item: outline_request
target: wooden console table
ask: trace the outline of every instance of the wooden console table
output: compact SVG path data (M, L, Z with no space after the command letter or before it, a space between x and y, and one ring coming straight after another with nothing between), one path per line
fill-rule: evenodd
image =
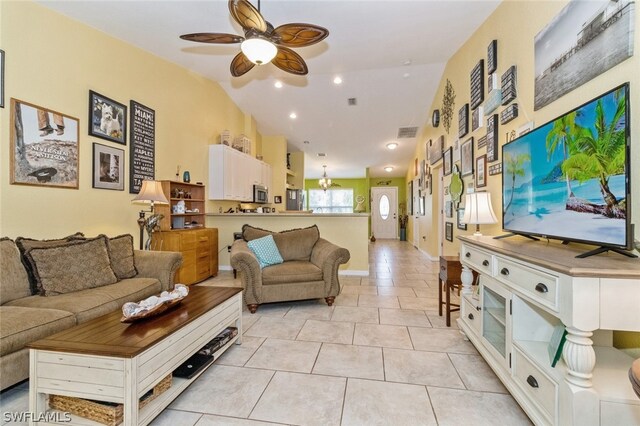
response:
M563 245L558 242L529 241L519 236L499 241L489 237L461 236L460 260L463 266L462 278L463 290L459 326L535 424L572 425L623 425L640 424L640 402L629 384L628 372L634 359L612 346L612 330L640 331L640 261L609 253L578 260L575 256L587 250L580 244ZM551 338L556 327L564 327L568 333L559 363L552 368L548 349ZM472 269L480 274L480 301L471 298Z
M242 333L242 289L219 287L192 287L188 297L172 310L153 318L130 324L120 323L121 311L116 311L30 344L30 411L37 418L48 410L46 399L47 393L124 404L124 426L148 424L201 374L189 379L173 377L171 387L141 409L138 408L139 398L153 387L228 326L236 326L239 334L215 353L216 358L234 343L240 344ZM72 424L84 421L77 417L72 419ZM41 422L31 424L46 424Z

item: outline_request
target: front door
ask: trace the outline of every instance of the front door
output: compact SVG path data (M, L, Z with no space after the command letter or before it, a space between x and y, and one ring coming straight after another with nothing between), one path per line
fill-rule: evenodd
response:
M397 239L398 220L397 217L397 187L371 187L372 199L372 233L378 239Z

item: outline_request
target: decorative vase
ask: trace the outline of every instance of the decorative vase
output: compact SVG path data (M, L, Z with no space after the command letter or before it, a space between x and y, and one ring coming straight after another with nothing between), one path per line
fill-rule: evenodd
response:
M407 241L406 238L406 228L400 228L400 241Z
M184 171L183 176L183 182L188 183L190 183L190 172L188 171Z

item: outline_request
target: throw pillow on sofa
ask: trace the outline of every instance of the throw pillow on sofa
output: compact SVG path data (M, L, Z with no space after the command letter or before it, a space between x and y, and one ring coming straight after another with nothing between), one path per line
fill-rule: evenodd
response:
M72 239L83 238L84 234L82 232L78 232L63 238L57 239L39 240L30 238L20 237L16 238L15 243L19 250L21 255L22 262L27 273L29 280L32 295L38 293L36 281L33 271L30 264L26 259L26 254L30 249L35 248L51 247L66 243Z
M280 253L284 261L299 260L309 260L311 255L312 250L319 238L319 230L316 224L306 228L295 229L278 232L274 232L258 228L245 224L242 228L243 239L248 242L268 235L272 235Z
M107 244L107 239L104 235L91 239L70 241L57 246L37 248L32 248L25 254L34 274L38 291L42 296L53 296L116 283L118 280L112 269Z
M27 274L21 260L21 256L19 251L13 240L4 237L0 241L0 305L13 300L31 296L30 288Z
M135 267L134 259L133 236L129 234L125 234L110 238L107 240L110 259L112 268L118 279L134 278L137 274L137 271Z
M283 263L283 259L279 252L272 235L268 235L264 237L255 239L247 243L248 246L256 256L258 260L261 269L267 266Z

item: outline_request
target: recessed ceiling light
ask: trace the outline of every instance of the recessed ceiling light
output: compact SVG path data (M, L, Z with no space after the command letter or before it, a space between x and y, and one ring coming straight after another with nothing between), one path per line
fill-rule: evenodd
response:
M342 78L338 76L336 76L333 80L334 84L339 85L343 82Z
M282 88L283 87L283 83L281 81L277 81L274 83L274 87L278 88Z
M403 79L404 78L406 79L410 77L410 73L404 73L403 75Z
M293 113L290 113L289 118L294 119L298 118L297 117L297 114L295 112L291 112Z
M412 60L410 59L408 59L404 61L403 64L403 65L408 66L412 64Z
M389 172L393 171L393 167L389 166L388 166L383 169L387 172Z
M389 150L394 150L398 147L398 143L392 142L393 143L389 143L386 145Z

